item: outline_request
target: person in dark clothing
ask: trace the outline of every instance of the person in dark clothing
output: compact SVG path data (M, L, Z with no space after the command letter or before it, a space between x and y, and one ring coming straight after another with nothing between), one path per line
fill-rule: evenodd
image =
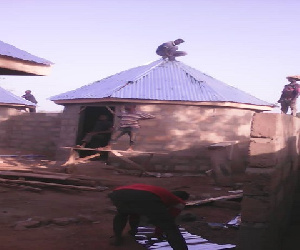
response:
M165 234L167 240L172 248L176 250L186 250L188 249L185 241L175 221L176 216L185 208L185 201L189 198L189 194L184 191L174 191L173 193L161 187L142 184L135 184L116 188L109 196L111 200L117 209L117 213L114 218L113 225L114 236L112 244L117 245L122 245L122 233L128 221L131 229L130 229L129 233L134 236L137 232L140 216L146 216L152 224L156 226L155 234L156 237L161 238L162 234Z
M157 47L156 54L162 56L163 60L164 59L168 58L169 61L174 61L175 59L175 57L188 55L187 54L187 53L183 51L177 51L178 49L178 45L184 42L184 40L182 39L176 39L175 41L171 41L164 43Z
M107 146L110 140L111 134L113 130L113 123L109 120L107 115L100 115L97 120L91 132L87 133L82 140L82 144L80 145L75 146L75 148L82 148L86 147L91 148L96 148L103 147ZM102 160L107 160L108 158L108 152L106 151L102 151L100 156L99 159ZM97 159L99 158L94 158Z
M300 91L300 86L297 82L298 79L297 79L293 77L287 77L287 78L290 83L284 86L282 93L279 100L278 101L281 105L281 113L287 114L289 107L291 110L291 114L294 116L296 116L297 110L297 106L296 108L297 103L297 99L299 95Z
M113 128L113 122L109 121L107 116L105 115L100 115L93 128L92 131L85 135L83 139L82 140L82 147L88 146L93 148L105 146L107 145L110 139L110 136L112 132Z
M31 93L31 90L26 90L24 95L21 97L35 104L37 104L38 103L35 98ZM29 112L35 113L36 111L36 107L32 107L34 108L29 108Z

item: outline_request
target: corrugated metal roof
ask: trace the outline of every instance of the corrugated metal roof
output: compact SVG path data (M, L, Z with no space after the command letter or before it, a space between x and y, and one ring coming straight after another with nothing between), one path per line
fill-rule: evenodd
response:
M14 105L23 106L36 106L35 104L22 98L22 97L17 96L10 92L0 87L0 104Z
M82 87L75 90L51 97L52 101L66 100L85 99L113 98L134 99L173 101L208 102L229 102L268 106L273 105L261 100L238 89L228 85L205 74L178 61L166 61L162 59L154 62L147 65L141 66L127 70L93 83Z
M22 60L27 61L29 61L37 63L46 65L50 65L53 64L53 63L47 60L33 55L23 50L17 48L9 44L5 43L2 41L0 41L0 55L2 56L6 56Z

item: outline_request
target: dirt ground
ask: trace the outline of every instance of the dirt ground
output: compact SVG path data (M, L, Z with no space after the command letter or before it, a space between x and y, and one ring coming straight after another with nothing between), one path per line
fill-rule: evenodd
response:
M63 250L136 249L146 249L134 241L127 233L127 228L124 233L125 241L123 246L115 247L109 245L109 238L112 234L112 221L115 210L107 196L112 189L117 186L135 183L141 183L157 185L172 190L185 190L191 194L191 200L196 200L229 195L233 188L216 186L210 176L203 175L195 176L179 176L175 175L168 177L140 177L133 172L107 165L99 161L90 161L76 165L72 170L72 173L63 173L62 164L36 155L30 156L30 152L10 151L2 149L0 159L0 172L1 176L6 170L15 173L37 173L47 175L53 174L75 178L79 177L94 183L94 187L108 187L103 191L83 191L67 188L48 187L30 188L32 185L25 186L26 177L22 176L13 180L19 180L20 182L6 183L0 175L0 233L1 250ZM238 229L230 227L210 227L208 223L221 223L225 224L237 216L240 212L240 203L238 199L229 201L220 201L186 208L182 214L191 214L195 217L193 221L185 221L180 217L177 222L189 232L200 236L214 243L223 244L236 244Z

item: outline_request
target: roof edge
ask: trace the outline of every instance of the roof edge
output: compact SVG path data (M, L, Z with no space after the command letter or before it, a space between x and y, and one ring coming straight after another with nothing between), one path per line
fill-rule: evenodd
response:
M0 55L0 68L3 68L11 70L23 72L31 74L43 76L51 74L50 73L51 65L48 65L31 61L27 61L15 58L12 58L5 56Z
M130 99L107 98L103 98L99 99L87 99L65 100L57 100L53 102L59 105L76 104L81 104L102 103L113 102L126 103L131 102L131 103L154 104L183 105L197 106L220 107L228 107L235 108L252 110L261 111L270 111L274 108L273 106L248 104L229 102L202 102L180 101L172 101L152 100Z
M37 106L33 105L20 104L12 103L0 103L0 106L5 106L13 108L15 107L30 108L28 107L33 108Z

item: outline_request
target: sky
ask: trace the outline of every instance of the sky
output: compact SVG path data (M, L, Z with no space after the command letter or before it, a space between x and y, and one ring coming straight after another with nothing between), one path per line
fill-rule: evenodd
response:
M49 76L0 76L0 86L19 96L23 95L25 90L30 89L38 102L37 111L58 112L64 108L48 99L52 96L66 92L102 79L108 76L160 59L155 50L161 43L181 38L186 42L180 45L179 50L187 51L188 55L177 59L187 65L267 102L276 103L280 96L283 87L287 82L286 75L300 75L299 59L300 51L300 29L298 12L300 5L300 0L108 0L1 0L0 29L0 40L39 57L49 60L54 63Z

